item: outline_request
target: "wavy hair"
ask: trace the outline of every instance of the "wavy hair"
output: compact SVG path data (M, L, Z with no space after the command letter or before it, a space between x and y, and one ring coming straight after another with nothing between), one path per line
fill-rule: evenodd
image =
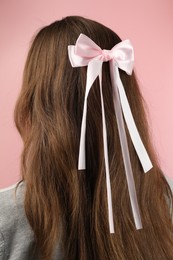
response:
M144 174L126 127L129 148L137 195L143 225L143 229L136 230L133 219L121 149L113 103L112 90L108 62L103 63L103 93L106 117L110 172L115 230L115 234L110 234L108 220L107 200L102 132L102 122L99 83L97 78L89 92L88 101L86 138L86 170L77 170L80 131L84 100L86 77L86 67L78 68L72 68L69 61L67 49L68 45L75 44L80 33L86 34L103 49L110 49L122 40L117 34L105 26L95 21L78 16L68 16L40 29L32 40L24 70L22 87L15 105L14 116L15 124L20 134L24 144L21 156L20 173L21 179L19 183L24 182L25 186L24 209L28 220L34 234L35 248L39 250L41 259L46 260L53 259L53 253L58 242L64 255L64 259L73 260L114 260L140 260L173 259L173 240L172 209L173 195L162 171L151 141L151 136L146 114L146 105L140 90L137 78L134 71L131 77L120 69L120 74L131 109L140 135L152 161L153 167L148 173Z

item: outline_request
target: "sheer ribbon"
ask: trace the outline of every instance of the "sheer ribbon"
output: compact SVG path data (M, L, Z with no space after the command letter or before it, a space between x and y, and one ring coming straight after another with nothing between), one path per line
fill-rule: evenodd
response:
M102 49L88 37L84 34L80 34L75 45L68 45L68 54L72 67L88 66L87 71L86 89L85 93L83 113L81 128L80 145L79 150L78 169L81 170L86 169L85 152L86 119L87 113L87 98L90 90L96 78L99 77L102 115L103 131L103 142L105 163L108 209L108 214L110 233L114 233L113 211L112 204L112 200L110 178L107 141L107 135L104 104L102 90L102 63L109 61L111 80L113 88L113 95L114 105L120 141L125 169L131 205L136 229L142 229L142 224L137 197L130 159L128 146L124 123L124 118L126 123L131 139L142 166L145 173L153 167L147 152L141 139L134 121L132 114L119 73L119 68L126 72L129 76L132 74L134 62L134 54L133 47L128 39L117 44L110 50Z

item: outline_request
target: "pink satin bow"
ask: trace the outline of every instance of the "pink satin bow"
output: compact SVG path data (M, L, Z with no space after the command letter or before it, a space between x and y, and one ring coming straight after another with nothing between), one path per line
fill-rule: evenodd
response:
M78 168L79 170L86 169L85 154L86 117L87 113L87 97L95 79L99 76L101 101L103 129L103 140L106 176L107 195L108 203L108 213L110 233L114 233L113 213L112 204L112 200L109 167L108 159L107 136L104 105L102 91L102 63L109 61L111 80L113 88L113 95L115 111L117 121L118 129L124 164L130 198L136 229L142 229L142 224L139 209L136 193L135 185L133 176L128 147L126 134L124 125L123 114L127 125L131 139L143 168L145 173L153 167L149 157L140 137L133 118L123 85L121 81L118 68L124 70L127 74L131 75L132 73L134 62L134 56L133 47L128 39L117 44L110 50L103 50L88 37L84 34L80 34L76 42L76 45L68 45L68 54L72 67L88 66L87 71L86 89L84 103L83 114L81 128Z

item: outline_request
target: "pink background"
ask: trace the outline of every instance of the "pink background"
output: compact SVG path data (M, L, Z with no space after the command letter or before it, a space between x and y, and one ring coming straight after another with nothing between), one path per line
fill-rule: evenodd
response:
M15 183L19 180L19 165L20 155L22 148L22 142L13 122L13 113L15 102L21 86L22 72L30 40L35 31L39 28L52 22L68 15L79 15L96 20L111 28L120 35L122 39L130 39L134 47L135 53L135 68L141 84L141 88L148 105L149 113L149 120L153 137L153 141L159 157L161 165L166 175L173 178L173 160L171 155L173 144L173 119L172 115L173 111L173 37L173 0L144 0L146 1L132 0L128 1L122 0L109 0L105 1L97 0L90 0L86 1L78 0L69 1L41 0L34 1L18 0L0 0L0 188L4 188Z

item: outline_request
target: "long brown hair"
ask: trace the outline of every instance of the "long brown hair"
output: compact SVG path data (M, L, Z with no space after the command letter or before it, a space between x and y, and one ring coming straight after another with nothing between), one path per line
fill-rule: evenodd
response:
M16 126L23 140L24 145L21 157L21 179L25 184L25 195L24 206L27 218L35 236L35 244L39 251L43 260L51 260L55 247L59 243L65 259L72 260L138 259L173 259L173 248L172 207L173 197L169 186L160 168L159 163L153 148L146 116L144 99L141 94L135 72L130 76L120 70L120 74L139 133L153 163L153 167L148 173L144 173L126 129L134 177L143 225L143 229L136 230L133 219L122 156L113 103L112 90L108 62L103 63L103 93L105 108L108 139L108 147L115 230L115 234L109 234L104 158L103 153L102 124L100 97L98 78L89 92L88 103L86 138L86 170L81 171L77 170L80 131L84 100L86 77L86 67L78 68L72 68L68 58L67 47L75 43L80 33L86 34L103 49L110 49L122 40L115 32L101 24L92 20L77 16L70 16L58 21L56 21L40 30L33 39L27 58L24 71L22 88L15 106L14 117Z

